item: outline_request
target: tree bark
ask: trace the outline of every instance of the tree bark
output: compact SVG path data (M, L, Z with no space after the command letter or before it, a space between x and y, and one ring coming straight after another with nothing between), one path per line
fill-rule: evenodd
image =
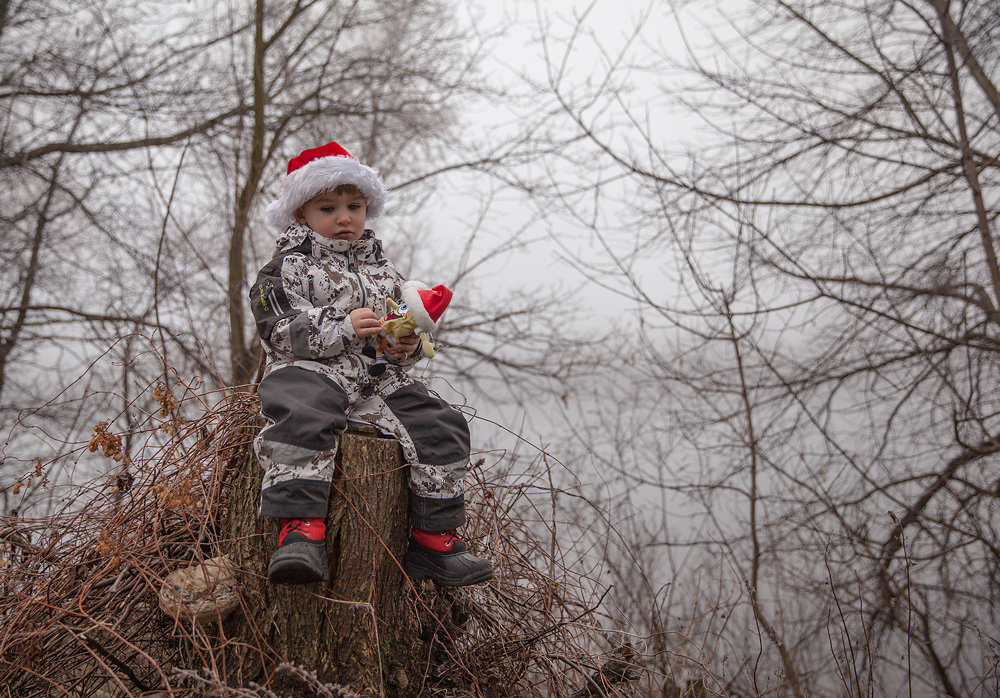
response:
M367 432L349 431L342 436L337 461L337 472L330 494L326 544L330 560L331 582L297 586L276 586L266 582L266 565L276 546L278 527L275 519L258 517L261 469L248 446L246 457L235 459L226 511L223 549L241 571L242 611L225 623L226 647L218 660L231 685L245 685L250 681L261 681L279 660L300 665L327 681L374 695L402 696L421 682L409 678L421 652L420 627L413 589L400 568L408 539L407 473L398 442Z

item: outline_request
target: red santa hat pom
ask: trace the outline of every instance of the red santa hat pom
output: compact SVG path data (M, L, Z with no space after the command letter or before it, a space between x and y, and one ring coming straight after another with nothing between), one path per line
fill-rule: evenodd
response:
M440 317L449 304L452 297L452 291L444 285L440 285L430 288L418 281L406 281L402 288L402 300L405 302L421 330L428 332L435 330Z
M286 176L283 182L280 198L266 207L269 223L283 230L295 222L294 214L297 209L318 194L334 189L338 186L348 184L357 187L367 200L366 219L373 219L383 212L387 191L381 176L377 170L361 163L335 141L322 146L305 150L289 161Z

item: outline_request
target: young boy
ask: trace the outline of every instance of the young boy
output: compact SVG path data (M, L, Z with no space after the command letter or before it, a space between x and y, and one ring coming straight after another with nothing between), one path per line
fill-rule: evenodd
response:
M423 307L434 324L448 299L416 282L406 282L383 255L381 243L364 224L382 213L387 192L379 172L355 159L336 142L304 151L289 162L280 198L266 208L269 221L282 230L275 256L260 272L249 296L268 365L258 390L267 424L253 443L263 469L261 515L279 518L282 528L267 573L271 583L294 584L328 580L324 521L339 435L350 421L368 423L399 440L410 471L410 544L403 567L413 579L429 578L443 585L460 586L488 580L494 575L490 562L472 555L454 531L466 521L462 481L471 455L469 431L464 417L406 372L422 356L417 336L402 337L395 348L386 348L389 368L376 377L369 370L375 360L374 342L380 330L378 314L387 296Z

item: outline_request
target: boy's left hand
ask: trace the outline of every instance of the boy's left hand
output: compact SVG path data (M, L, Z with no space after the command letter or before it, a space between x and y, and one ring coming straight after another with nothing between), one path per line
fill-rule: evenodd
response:
M387 354L398 360L403 359L413 354L420 344L419 336L415 334L410 334L396 340L396 346L392 347L381 337L377 340L381 345L382 352Z

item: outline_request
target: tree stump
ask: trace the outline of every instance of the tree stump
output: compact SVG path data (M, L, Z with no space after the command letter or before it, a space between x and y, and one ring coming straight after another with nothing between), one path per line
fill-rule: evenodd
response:
M331 582L296 586L272 586L266 579L266 565L277 544L277 520L258 516L261 469L251 449L234 463L226 511L223 549L241 571L242 610L224 624L226 647L220 657L220 668L233 686L262 680L278 660L303 666L323 680L377 695L400 696L407 694L408 676L416 662L422 641L412 587L400 568L408 540L408 476L398 443L367 427L351 428L340 439L336 476L330 494L326 539L331 569Z

